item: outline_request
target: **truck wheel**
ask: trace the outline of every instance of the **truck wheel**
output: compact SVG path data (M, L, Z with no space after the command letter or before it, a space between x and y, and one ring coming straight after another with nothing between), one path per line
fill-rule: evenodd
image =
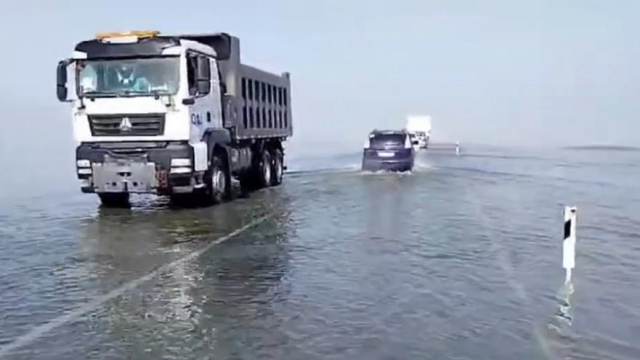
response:
M229 196L229 187L228 176L225 164L221 157L218 155L213 155L209 169L205 175L207 200L214 204L218 204L224 201Z
M117 207L122 208L130 206L129 197L129 193L99 193L98 195L101 201L103 207Z
M280 185L282 182L284 169L283 160L283 154L281 150L277 149L272 152L271 177L271 185L274 186Z
M265 150L262 154L262 157L259 164L258 182L260 187L267 187L271 185L272 179L272 167L271 156L269 152Z

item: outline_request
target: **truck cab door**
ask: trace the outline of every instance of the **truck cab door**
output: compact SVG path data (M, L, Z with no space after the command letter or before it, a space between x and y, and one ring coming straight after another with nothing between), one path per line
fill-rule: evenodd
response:
M211 58L205 55L192 53L187 55L187 67L189 94L193 100L193 104L189 108L189 118L191 123L190 138L191 142L197 142L201 141L204 134L208 129L222 128L221 101L220 86L216 62Z

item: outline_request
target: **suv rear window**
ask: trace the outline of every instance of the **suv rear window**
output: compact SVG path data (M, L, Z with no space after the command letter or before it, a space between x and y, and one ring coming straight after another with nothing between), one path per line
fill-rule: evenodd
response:
M370 140L370 147L379 149L393 147L404 147L406 134L376 134Z

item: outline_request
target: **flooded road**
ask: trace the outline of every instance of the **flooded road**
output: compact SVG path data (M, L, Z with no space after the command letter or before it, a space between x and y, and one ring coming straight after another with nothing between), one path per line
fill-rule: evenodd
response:
M558 151L538 154L508 149L487 149L458 156L424 153L412 174L364 174L358 171L358 154L289 164L293 171L282 186L253 193L250 197L210 208L176 209L157 197L135 197L133 209L101 209L94 197L64 190L37 197L5 197L0 212L0 240L2 244L0 290L0 357L11 359L127 358L138 359L424 359L639 358L640 312L637 306L639 265L640 203L638 153ZM579 208L577 264L572 294L563 289L564 274L559 262L562 237L562 205L575 203Z

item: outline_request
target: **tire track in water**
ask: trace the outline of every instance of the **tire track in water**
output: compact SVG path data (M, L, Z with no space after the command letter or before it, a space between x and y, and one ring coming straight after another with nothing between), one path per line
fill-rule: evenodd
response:
M596 349L589 348L585 342L585 337L580 335L578 329L574 329L574 318L575 308L573 302L575 290L573 282L562 283L553 294L549 294L549 298L553 299L555 304L544 321L536 321L533 327L533 336L545 358L549 359L564 358L600 358ZM485 232L493 235L491 245L491 249L496 252L499 265L505 274L507 281L517 297L522 302L523 306L530 307L536 300L531 298L528 291L518 279L514 268L510 260L511 256L501 242L495 241L497 233L496 228L486 225L493 225L494 220L486 218L485 213L486 208L484 204L473 202L473 208L483 225ZM515 204L520 203L515 199L509 199ZM628 348L628 344L623 344Z
M0 358L9 355L12 351L30 344L42 337L53 330L76 320L86 314L98 308L106 302L118 297L152 279L160 274L171 270L197 258L214 247L269 219L273 215L264 215L213 241L201 248L193 251L167 264L161 266L143 276L128 282L120 286L104 295L82 305L44 324L37 326L28 332L20 336L10 343L0 348Z
M533 335L542 352L547 359L559 358L557 346L561 344L550 344L548 331L552 329L559 342L564 342L564 346L571 345L572 335L570 331L572 319L571 296L574 287L570 284L561 288L556 296L556 300L559 304L559 308L552 319L546 323L546 332L541 331L538 326L533 326ZM511 288L523 307L530 307L533 300L530 297L525 287L522 282L518 281L516 272L511 262L510 256L507 249L505 249L501 242L497 241L500 237L495 228L490 224L491 220L486 217L486 209L483 204L479 204L470 196L468 191L465 191L477 219L481 222L484 233L490 240L490 250L496 254L498 264L505 275L505 279L507 283Z

